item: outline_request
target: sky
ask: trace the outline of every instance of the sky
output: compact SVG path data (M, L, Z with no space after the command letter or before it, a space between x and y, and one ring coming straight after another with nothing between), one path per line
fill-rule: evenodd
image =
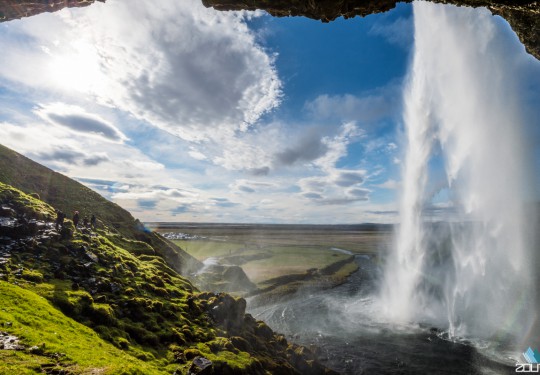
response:
M328 223L396 222L404 147L402 116L402 93L414 44L413 16L411 4L400 4L391 12L329 23L301 18L273 18L262 12L220 12L203 7L199 0L163 0L157 3L141 0L110 0L83 8L75 8L0 24L0 143L82 183L125 208L143 221L274 223ZM504 20L498 18L497 24L532 68L520 79L527 84L528 109L537 107L540 89L538 79L528 79L539 72L537 61L528 56ZM435 192L433 204L446 205L447 196ZM539 112L532 109L530 118L539 122ZM540 158L536 157L536 169L540 169Z

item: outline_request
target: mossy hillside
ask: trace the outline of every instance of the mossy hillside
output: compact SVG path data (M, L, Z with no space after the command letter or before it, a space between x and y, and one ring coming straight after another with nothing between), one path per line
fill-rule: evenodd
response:
M0 202L9 202L16 214L44 220L52 220L56 215L54 209L34 195L22 194L22 192L10 186L0 182Z
M37 240L16 243L7 261L0 266L0 272L5 280L16 282L45 297L66 314L94 329L104 338L120 347L128 348L133 345L135 354L143 358L159 355L159 350L167 350L167 345L181 342L185 344L190 341L191 336L206 337L206 331L211 332L205 318L200 310L188 311L187 298L193 296L193 288L191 284L168 266L161 257L153 255L135 256L144 248L148 250L147 244L123 238L105 228L94 232L77 230L70 239L44 242ZM23 211L29 219L39 218L55 212L52 207L5 184L0 184L0 202L7 203L19 214ZM133 254L116 243L133 245L137 251ZM144 350L145 345L152 350ZM197 317L201 319L198 325Z
M27 193L37 193L42 200L63 211L70 217L76 209L85 215L96 214L100 220L110 227L114 227L126 235L130 234L128 230L134 226L135 220L129 213L117 205L102 198L99 194L59 173L53 171L4 146L0 145L0 181L17 188Z
M0 294L2 298L2 307L0 311L0 329L4 330L8 329L10 333L22 339L22 344L30 349L22 351L14 351L0 350L0 374L33 374L46 371L63 370L72 373L95 373L112 374L116 373L133 374L165 373L121 350L100 338L93 330L67 317L51 305L47 300L33 292L0 280Z
M201 267L201 263L178 247L154 233L147 231L139 221L134 219L130 213L114 203L109 201L87 187L59 173L53 171L0 144L0 181L16 188L28 194L36 194L39 199L64 212L70 218L74 211L80 211L81 218L95 214L100 225L106 226L112 232L117 232L126 238L145 242L152 246L155 252L163 256L176 271L186 274Z
M144 362L149 370L142 373L186 373L198 355L212 360L215 373L234 374L299 373L298 364L307 365L317 373L323 373L319 365L309 363L302 358L291 363L296 346L287 344L286 340L278 340L270 329L259 329L260 323L245 315L245 301L223 295L199 294L188 281L171 268L160 255L153 255L148 244L123 237L106 226L94 232L84 228L64 238L54 231L54 223L40 223L41 230L34 236L12 239L10 243L0 250L0 278L45 298L64 314L91 329L102 339L127 355ZM24 209L28 219L34 219L55 211L52 207L5 184L0 184L0 203L15 210ZM10 361L39 364L41 360L30 353L11 354ZM59 365L71 368L84 365L74 355L71 362ZM33 343L22 331L21 338ZM207 311L213 311L215 315L208 315ZM73 229L69 220L66 226ZM234 316L230 316L230 311L235 311Z

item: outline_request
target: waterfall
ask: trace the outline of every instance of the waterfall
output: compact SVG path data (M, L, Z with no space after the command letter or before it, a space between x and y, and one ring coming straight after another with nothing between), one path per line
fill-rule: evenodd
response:
M522 337L530 327L536 313L534 305L534 281L529 237L523 197L527 188L528 169L518 92L507 57L508 52L500 42L500 29L488 11L414 2L415 45L404 95L404 125L408 143L403 168L400 226L395 237L395 244L386 264L381 300L387 317L393 321L404 323L423 322L445 329L451 337ZM445 187L453 208L435 224L426 219L426 209L430 204L429 180L430 162L435 158L442 159L446 176Z

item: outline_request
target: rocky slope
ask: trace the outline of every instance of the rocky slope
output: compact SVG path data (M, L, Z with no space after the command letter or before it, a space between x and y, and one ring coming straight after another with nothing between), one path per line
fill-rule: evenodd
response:
M221 10L238 10L245 9L249 10L262 9L275 16L303 16L328 22L340 17L350 18L357 16L364 16L375 13L385 12L395 7L397 0L370 0L364 1L352 0L201 0L205 6ZM446 3L461 6L486 7L495 15L499 15L507 20L530 54L540 60L540 6L537 0L430 0L439 3ZM3 0L0 4L0 22L34 15L45 12L51 12L67 7L78 7L90 5L96 0L50 0L35 1L13 0ZM402 0L407 3L413 0ZM107 0L97 0L103 2Z
M163 256L171 267L181 274L188 274L201 268L202 264L178 247L157 234L146 230L139 221L134 219L131 214L117 205L107 200L94 191L75 181L63 175L43 166L4 146L0 145L0 181L13 186L29 194L35 194L45 202L62 211L70 218L75 211L80 211L81 219L85 216L96 215L99 225L103 225L128 239L142 241L150 245L157 254Z
M0 313L0 373L119 374L318 374L333 373L317 362L313 353L308 349L288 343L284 337L275 333L264 323L245 313L246 301L226 294L199 293L188 280L180 275L146 242L128 238L104 224L99 228L75 227L69 219L60 227L53 221L56 209L37 198L0 182L0 293L2 297L2 309Z

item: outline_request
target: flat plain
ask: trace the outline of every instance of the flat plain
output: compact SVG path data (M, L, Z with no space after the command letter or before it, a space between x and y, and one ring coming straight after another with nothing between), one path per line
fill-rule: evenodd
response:
M266 288L278 280L282 282L290 275L304 275L319 271L328 270L327 275L334 276L337 283L356 270L354 259L354 254L365 254L376 255L388 247L392 239L392 227L379 225L282 225L226 224L170 223L149 223L147 226L160 233L170 237L172 232L183 239L173 239L174 242L190 254L203 262L211 258L221 264L238 265L259 288Z

